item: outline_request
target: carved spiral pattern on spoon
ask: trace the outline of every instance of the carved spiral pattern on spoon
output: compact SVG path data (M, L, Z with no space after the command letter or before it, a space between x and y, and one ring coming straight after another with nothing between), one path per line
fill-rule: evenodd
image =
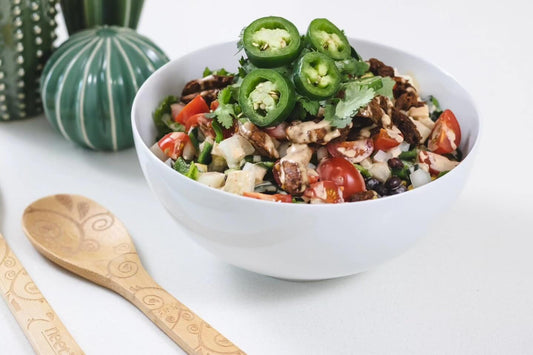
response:
M137 273L139 268L138 263L138 258L136 253L127 253L118 256L110 261L108 265L108 269L110 276L121 278L128 278L133 276Z
M114 223L114 217L109 213L102 213L91 216L83 223L90 223L90 225L93 231L99 232L104 231L110 228Z

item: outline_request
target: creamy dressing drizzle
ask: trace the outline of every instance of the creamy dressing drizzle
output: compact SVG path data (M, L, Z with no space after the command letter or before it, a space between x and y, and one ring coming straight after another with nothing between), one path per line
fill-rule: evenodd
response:
M318 122L308 121L299 123L288 127L286 131L288 137L292 142L299 143L314 143L319 141L325 143L326 143L337 137L341 135L338 129L332 129L332 128L329 122L325 120L322 120ZM319 139L317 135L321 132L327 132L323 138Z

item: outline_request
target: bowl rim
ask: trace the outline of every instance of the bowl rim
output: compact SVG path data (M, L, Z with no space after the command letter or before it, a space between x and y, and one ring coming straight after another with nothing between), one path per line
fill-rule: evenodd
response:
M436 69L445 76L453 81L465 91L466 99L471 105L475 114L473 117L477 122L477 134L469 152L461 161L458 166L440 178L424 185L400 194L386 196L372 200L359 201L356 203L346 202L334 204L285 203L262 200L242 196L207 186L191 179L174 170L176 177L186 184L192 183L197 185L199 189L204 189L206 193L210 193L221 194L218 196L254 204L255 203L263 204L265 206L275 206L290 209L303 207L294 207L297 206L309 206L304 208L324 209L357 208L353 206L366 206L370 203L375 204L393 202L404 197L406 193L413 197L416 194L423 193L434 186L448 182L454 176L459 173L456 171L466 169L465 161L472 161L477 152L483 129L482 119L481 119L478 106L471 93L451 74L439 65L433 63L418 55L410 53L396 47L361 38L353 37L348 37L349 43L364 43L368 45L398 52L404 55L422 62ZM204 46L173 59L153 72L143 83L136 93L132 106L131 113L131 123L135 144L135 150L141 149L144 153L150 156L150 160L154 162L163 168L169 169L170 167L154 155L141 137L137 127L137 119L136 114L140 99L149 82L156 80L159 76L176 62L181 60L185 57L192 56L216 46L234 45L238 42L234 41L219 42ZM139 147L138 142L142 142Z

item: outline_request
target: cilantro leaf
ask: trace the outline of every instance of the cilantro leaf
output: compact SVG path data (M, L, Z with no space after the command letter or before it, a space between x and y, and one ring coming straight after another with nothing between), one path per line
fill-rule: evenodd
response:
M224 68L216 69L218 70L212 70L208 68L210 67L206 67L203 72L203 76L204 78L210 75L227 76L233 76L234 74L229 72Z
M353 74L356 76L361 76L368 72L370 66L367 62L360 60L356 62L356 67Z
M335 61L336 66L341 74L348 74L354 76L360 76L366 73L370 67L368 63L354 58L347 58L349 59Z
M227 129L229 129L233 125L233 121L236 116L235 109L234 105L230 103L232 98L232 92L231 87L226 87L219 92L218 97L219 106L217 108L213 113L213 114L221 125Z
M203 72L202 77L204 77L204 78L212 74L212 71L207 67L206 66Z
M336 113L336 107L334 104L330 103L325 106L324 115L324 119L330 122L331 126L339 128L343 128L350 124L352 120L352 116L341 117L337 116Z
M370 87L361 85L359 82L355 81L344 85L344 96L336 105L330 104L326 105L325 112L325 119L330 121L331 125L338 128L344 128L351 122L352 118L360 108L365 106L375 97L375 91Z
M395 80L389 77L384 77L381 79L382 85L383 86L379 89L375 91L377 95L381 95L387 97L392 100L394 98L393 95L393 88L395 84Z
M291 118L294 120L305 120L309 116L316 117L318 113L320 106L320 102L312 100L304 96L297 96L296 104L291 114Z
M320 105L318 101L314 101L302 96L297 99L297 100L301 105L304 110L312 116L316 116L318 113Z

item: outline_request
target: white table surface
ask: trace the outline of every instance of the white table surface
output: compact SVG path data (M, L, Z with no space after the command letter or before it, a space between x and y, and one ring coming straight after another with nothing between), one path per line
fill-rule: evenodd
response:
M256 18L274 13L289 18L303 31L313 17L328 17L351 36L378 41L424 56L456 76L475 97L484 120L482 145L469 181L453 208L441 217L435 227L408 252L373 270L356 276L320 282L294 283L261 276L226 265L196 245L164 211L145 183L133 149L115 153L93 152L72 145L54 131L43 116L19 122L0 123L0 229L36 283L87 354L181 354L181 350L137 309L117 295L60 269L39 255L25 237L20 226L22 212L29 203L43 196L63 192L87 195L115 212L131 232L146 268L161 285L250 354L533 354L533 160L531 156L533 121L533 88L532 3L528 1L462 1L302 1L272 0L261 2L147 0L138 31L153 39L173 58L212 43L235 39L242 27ZM33 350L4 303L0 302L0 354L31 354Z

